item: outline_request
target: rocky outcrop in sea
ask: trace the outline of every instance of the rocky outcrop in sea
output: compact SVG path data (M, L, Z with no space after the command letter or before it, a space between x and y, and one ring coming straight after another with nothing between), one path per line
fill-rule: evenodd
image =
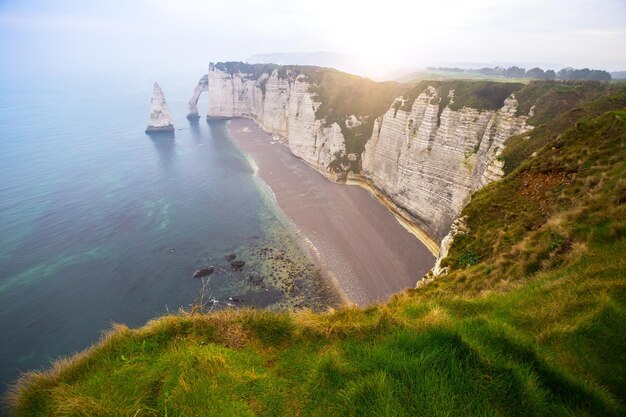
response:
M150 120L145 132L149 134L154 133L174 133L174 127L172 121L172 117L170 112L164 95L157 82L154 82L153 95L151 101L151 107Z

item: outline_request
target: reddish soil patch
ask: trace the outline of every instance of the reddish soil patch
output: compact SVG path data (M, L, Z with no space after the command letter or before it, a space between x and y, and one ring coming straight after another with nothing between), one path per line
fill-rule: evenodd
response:
M558 186L571 184L571 180L565 172L552 171L535 173L526 171L520 175L521 187L519 191L520 194L529 198L533 201L539 204L541 211L545 213L549 210L552 200L552 193Z

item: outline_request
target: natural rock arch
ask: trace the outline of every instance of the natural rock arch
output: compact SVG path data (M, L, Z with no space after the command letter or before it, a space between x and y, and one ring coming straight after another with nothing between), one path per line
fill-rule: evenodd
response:
M192 120L196 120L200 118L198 111L197 106L198 101L202 92L208 91L208 74L204 74L198 83L198 84L194 90L192 97L189 99L188 104L189 112L186 119Z

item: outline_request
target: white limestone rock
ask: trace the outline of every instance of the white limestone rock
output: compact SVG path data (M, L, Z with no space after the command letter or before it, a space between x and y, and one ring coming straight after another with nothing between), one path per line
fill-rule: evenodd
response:
M448 267L441 267L442 260L446 258L448 254L453 242L455 237L459 235L465 234L467 231L465 221L467 217L460 217L455 220L452 224L449 232L444 238L441 242L439 255L434 266L431 271L433 276L435 277L446 274L448 270Z
M208 91L208 77L205 73L201 78L198 83L198 84L194 90L192 97L189 99L188 104L189 112L186 119L193 120L198 120L200 117L198 112L197 105L199 98L202 92Z
M503 175L502 162L497 159L502 151L505 142L510 136L524 132L532 128L526 124L527 116L516 116L517 102L513 95L506 99L502 108L498 110L479 110L466 107L455 111L446 106L438 118L440 96L434 87L428 87L415 101L409 112L392 107L376 121L371 139L366 143L362 161L363 174L377 188L390 198L434 240L440 242L444 237L474 191Z
M278 71L274 70L271 74L264 73L255 79L253 75L239 72L229 74L211 63L207 77L207 87L209 106L207 117L244 117L254 119L265 131L285 137L292 153L332 179L337 179L341 172L337 172L333 161L346 155L345 140L339 126L335 123L328 126L321 120L317 119L315 113L320 104L309 90L310 84L304 75L289 73L284 77L279 77ZM197 102L196 91L200 90L199 84L190 100L190 113Z
M348 128L352 128L357 127L363 124L363 122L358 118L354 115L350 115L345 121L345 126Z
M153 88L153 95L151 101L151 109L150 120L145 133L169 132L174 132L174 127L172 123L172 118L164 94L156 81Z

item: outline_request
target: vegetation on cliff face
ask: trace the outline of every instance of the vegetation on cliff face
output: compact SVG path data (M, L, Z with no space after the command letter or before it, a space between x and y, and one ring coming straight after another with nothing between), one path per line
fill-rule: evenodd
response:
M551 120L558 115L601 96L614 93L619 90L619 87L608 83L584 81L584 82L568 81L570 82L533 82L516 92L516 97L519 103L517 115L527 115L533 107L533 115L529 119L529 123L534 126L540 126Z
M536 82L516 93L520 104L518 111L522 108L530 110L530 106L534 105L534 116L528 119L530 124L536 126L533 130L524 134L512 137L507 142L501 158L505 163L504 169L506 173L510 173L529 157L548 143L554 141L561 133L580 119L598 115L611 110L626 107L626 85L611 85L599 83L579 83L561 84Z
M239 74L247 79L254 80L259 80L263 74L271 75L276 69L278 78L286 78L291 75L294 78L301 74L305 74L310 81L315 83L319 82L321 75L326 71L336 71L331 69L322 67L312 66L289 65L267 64L251 64L240 62L234 62L220 62L213 64L214 68L220 71L225 72L231 75Z
M534 126L540 126L550 121L557 116L587 102L604 95L614 94L618 91L623 90L623 86L599 82L533 81L527 84L510 82L454 80L445 81L422 81L404 95L405 101L400 110L410 111L417 97L430 86L435 88L440 99L439 104L440 109L439 115L447 105L454 111L467 107L483 110L499 110L504 104L505 99L514 93L518 103L517 115L529 115L532 109L533 116L529 118L528 123ZM449 92L454 89L454 99L449 98Z
M246 310L162 317L135 331L118 325L98 345L68 360L60 361L49 372L25 374L11 394L10 402L14 416L179 416L262 416L273 415L330 416L514 416L617 416L626 414L626 363L623 359L626 334L626 115L621 97L607 99L608 112L598 115L582 113L583 118L556 119L544 127L550 135L536 157L523 161L513 173L477 192L462 214L467 217L465 234L457 237L446 260L450 273L421 288L398 295L386 304L363 309L348 307L322 314L308 312L282 313Z
M494 183L476 193L462 214L466 219L465 233L456 238L444 263L452 269L448 275L417 291L415 296L434 300L451 295L474 298L490 305L496 292L513 304L508 307L483 309L487 316L517 316L508 325L518 328L525 328L538 348L551 360L564 366L570 375L597 387L613 398L622 415L626 398L626 366L623 357L626 340L626 205L626 110L611 111L597 116L585 117L610 108L626 109L626 95L604 98L567 114L544 127L545 145L535 157L525 161L502 181ZM570 128L555 135L554 131L567 120L573 121ZM476 261L467 263L468 253ZM609 415L610 411L601 411L597 415Z
M577 258L592 244L610 244L626 236L626 187L626 131L623 118L624 112L617 111L588 119L580 119L569 129L553 138L537 155L523 162L517 169L502 180L491 184L473 195L471 202L464 210L466 232L457 236L443 265L448 265L453 269L446 279L429 286L429 291L453 283L456 290L460 288L474 293L500 286L511 286L515 280L523 280L539 271L549 270L562 265L571 257ZM475 262L467 262L468 254L474 254ZM626 95L616 102L626 105Z
M336 122L340 127L346 142L346 153L355 153L360 156L364 149L365 144L371 136L375 119L385 113L395 98L406 92L409 87L395 82L376 82L369 79L356 76L333 70L329 70L324 72L318 82L311 86L311 91L315 96L320 105L316 113L316 118L325 120L326 126ZM346 126L346 119L352 115L356 116L360 124L350 128Z

